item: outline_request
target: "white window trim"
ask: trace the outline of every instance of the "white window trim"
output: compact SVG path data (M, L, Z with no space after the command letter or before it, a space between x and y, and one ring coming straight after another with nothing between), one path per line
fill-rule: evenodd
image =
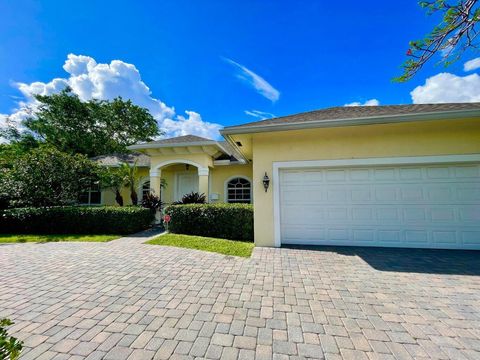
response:
M280 186L276 186L279 184L279 174L281 169L296 168L310 168L333 167L364 166L373 166L377 165L381 166L396 165L435 164L448 164L475 163L480 162L480 154L468 154L464 155L451 155L429 156L396 157L374 158L345 159L325 160L286 161L282 162L272 162L273 167L272 180L271 186L273 193L274 227L274 247L281 247L280 205Z
M224 183L224 203L229 203L228 200L228 183L232 180L237 178L241 178L250 182L250 204L253 204L253 185L252 181L249 177L242 175L235 175L226 179Z
M141 195L143 195L143 187L145 183L150 181L150 177L149 176L145 176L140 179L137 191L137 195L138 193L140 200L141 198L140 194ZM151 191L151 188L150 189Z

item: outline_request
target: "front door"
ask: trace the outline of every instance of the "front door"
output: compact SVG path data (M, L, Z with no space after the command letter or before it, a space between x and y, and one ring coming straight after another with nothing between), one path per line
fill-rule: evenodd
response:
M195 173L178 173L177 176L176 199L176 201L180 201L184 195L193 192L198 192L198 175Z

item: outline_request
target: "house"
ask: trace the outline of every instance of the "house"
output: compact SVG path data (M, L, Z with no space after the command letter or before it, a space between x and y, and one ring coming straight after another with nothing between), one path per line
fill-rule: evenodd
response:
M355 107L337 107L227 127L220 131L226 141L216 141L189 135L134 145L129 148L150 156L149 187L159 194L160 178L165 179L169 185L162 192L162 199L167 202L180 199L183 194L194 190L205 193L210 202L254 202L255 242L257 246L279 246L285 244L407 247L417 248L480 249L480 103ZM268 177L268 188L263 184Z

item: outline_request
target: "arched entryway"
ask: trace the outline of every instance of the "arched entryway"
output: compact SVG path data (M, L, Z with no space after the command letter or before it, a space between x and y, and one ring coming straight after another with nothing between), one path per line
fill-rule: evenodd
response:
M205 194L207 200L209 195L209 168L190 160L184 159L175 159L164 161L155 165L150 172L150 184L152 191L156 194L160 194L162 201L168 203L181 200L184 195L193 191ZM165 188L160 191L161 178L167 184Z

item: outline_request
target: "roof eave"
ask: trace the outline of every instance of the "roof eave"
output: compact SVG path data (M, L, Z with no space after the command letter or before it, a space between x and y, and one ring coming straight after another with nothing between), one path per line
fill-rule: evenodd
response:
M211 140L213 141L186 142L173 143L165 144L156 144L152 143L138 144L127 146L127 149L132 150L140 150L151 149L162 148L179 147L202 146L215 146L221 151L226 154L230 156L233 154L229 151L223 146L219 142Z
M230 143L234 143L228 135L255 133L275 131L297 130L313 128L319 128L338 127L364 125L408 122L433 120L456 119L469 118L473 115L480 117L480 109L468 110L420 113L396 115L387 115L371 117L335 119L329 120L321 120L292 123L271 124L246 126L234 126L225 128L219 131Z

